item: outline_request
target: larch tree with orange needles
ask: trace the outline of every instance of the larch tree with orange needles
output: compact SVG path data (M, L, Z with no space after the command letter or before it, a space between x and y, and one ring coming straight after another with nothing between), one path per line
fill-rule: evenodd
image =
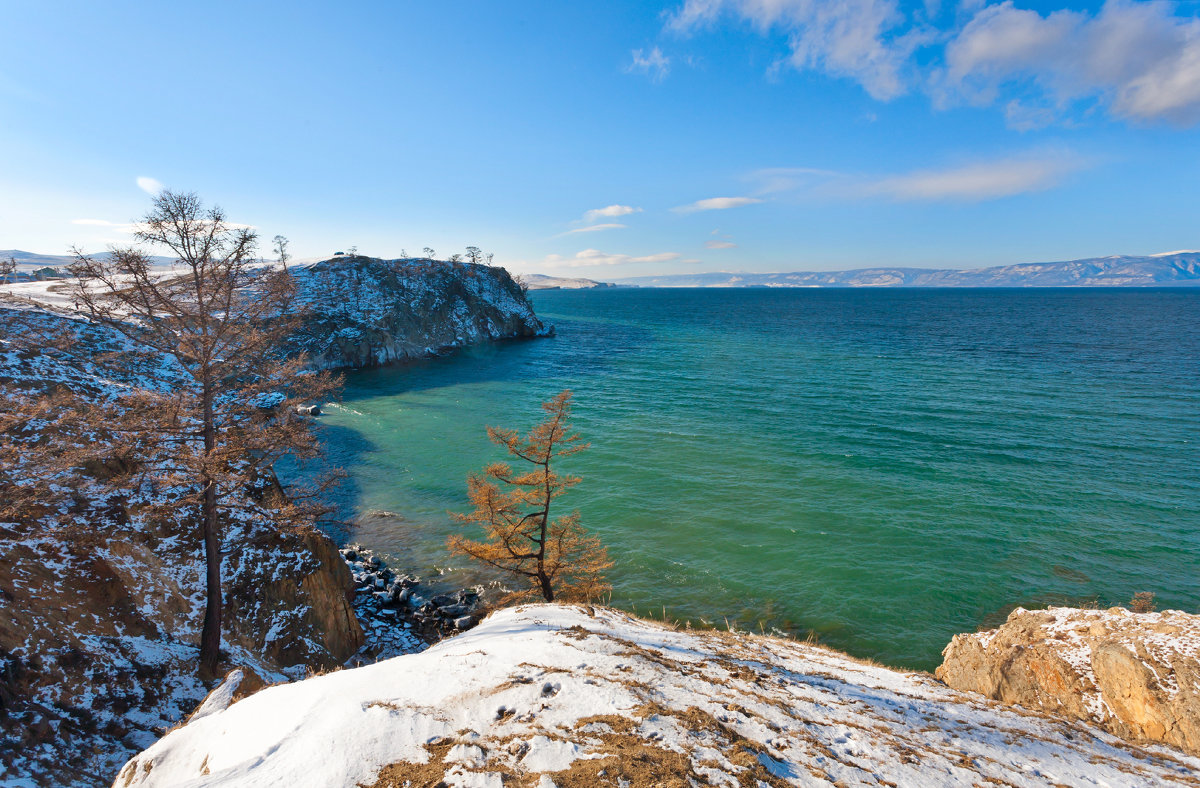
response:
M582 528L578 511L554 517L551 512L557 499L582 479L554 471L557 461L590 447L569 425L572 392L565 390L541 405L548 417L524 436L513 430L488 427L487 434L494 443L505 447L509 454L531 466L519 472L506 463L495 463L468 477L468 495L475 508L471 513L453 515L461 523L479 523L487 538L480 542L455 535L447 540L452 554L463 555L516 576L527 586L517 591L520 596L540 595L547 601L558 599L585 600L597 598L610 589L603 575L612 565L601 542Z

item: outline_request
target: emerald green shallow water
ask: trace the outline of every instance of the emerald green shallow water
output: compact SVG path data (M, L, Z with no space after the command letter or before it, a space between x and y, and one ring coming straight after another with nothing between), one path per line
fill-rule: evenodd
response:
M895 665L931 669L951 635L997 621L1012 605L1056 602L1123 603L1137 590L1155 590L1161 607L1200 608L1200 291L1090 290L621 290L535 292L535 308L559 329L557 338L488 346L447 358L348 376L344 402L323 418L333 460L351 472L340 501L356 522L341 538L387 551L398 565L426 574L450 569L446 582L472 582L480 577L444 552L444 538L455 529L446 511L466 509L464 476L502 455L485 439L485 424L527 428L539 418L538 402L567 387L575 391L577 427L594 445L567 466L585 479L564 501L582 512L584 524L601 536L615 561L613 604L681 619L780 629Z

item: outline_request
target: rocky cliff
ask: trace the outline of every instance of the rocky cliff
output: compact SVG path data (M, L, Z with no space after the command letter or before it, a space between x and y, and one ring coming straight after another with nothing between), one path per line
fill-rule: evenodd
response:
M1086 721L1125 738L1138 741L1164 742L1200 755L1200 616L1180 612L1136 613L1120 608L1097 610L1065 608L1031 611L1017 608L999 629L955 636L943 653L945 659L936 672L937 677L956 689L973 691L1003 702Z
M312 309L312 316L297 342L318 368L370 367L421 357L479 342L545 336L553 332L539 321L522 289L504 269L485 265L414 259L385 260L358 256L337 258L291 269L298 280L302 300Z
M113 784L124 788L160 786L319 785L567 788L587 787L848 785L915 786L1009 785L1130 786L1193 784L1200 761L1165 748L1137 748L1084 725L1010 708L944 687L927 675L894 671L795 641L731 633L677 631L604 608L535 605L498 611L477 628L423 652L264 690L232 704L232 684L215 693L198 716L128 762Z
M204 573L199 538L187 521L169 515L172 490L147 488L111 490L101 482L102 469L83 467L58 471L51 483L71 491L69 498L45 504L42 514L21 522L0 522L0 782L28 779L41 786L106 784L127 755L154 740L198 703L208 690L195 676L203 605ZM223 644L227 665L243 665L269 680L282 681L341 664L358 650L364 636L354 613L351 574L332 543L323 535L283 533L264 525L250 500L227 526L224 574L227 624ZM92 355L121 346L123 338L71 315L25 304L0 310L0 380L8 393L69 389L84 397L120 404L124 396L139 389L174 384L171 360L147 357L119 380L103 376L89 361ZM87 441L98 457L106 457L108 435L91 427L71 440ZM4 471L11 475L44 473L20 456ZM63 346L15 343L17 337L68 337ZM46 427L24 435L31 448L49 436Z

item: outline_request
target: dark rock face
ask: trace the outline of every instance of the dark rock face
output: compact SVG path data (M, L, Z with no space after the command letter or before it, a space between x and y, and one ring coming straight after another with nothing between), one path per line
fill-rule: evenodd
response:
M131 527L118 532L82 534L31 533L14 526L0 528L0 756L8 776L36 775L40 785L106 785L126 755L154 740L204 698L207 689L196 676L203 591L203 565L198 547L182 542L167 524L144 523L134 516ZM315 669L337 667L358 649L364 638L351 604L352 587L349 572L329 539L319 534L299 536L262 528L249 534L253 542L225 567L227 664L248 667L275 682Z
M424 260L388 260L350 256L294 269L302 300L312 309L312 316L301 335L296 338L296 349L306 352L316 368L363 368L419 358L478 342L547 336L553 332L539 321L523 291L505 269L482 265Z

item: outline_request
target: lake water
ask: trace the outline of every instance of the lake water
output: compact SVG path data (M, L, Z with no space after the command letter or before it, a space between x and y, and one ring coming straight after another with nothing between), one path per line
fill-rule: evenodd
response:
M357 519L341 537L389 552L397 565L428 575L449 570L445 582L474 582L480 575L445 553L444 538L457 528L446 512L467 510L465 476L503 454L486 440L485 424L526 429L540 418L539 402L566 387L575 392L575 425L593 445L565 466L585 480L563 499L608 546L615 563L613 605L681 620L781 630L894 665L930 669L953 634L998 622L1013 604L1124 603L1137 591L1155 591L1161 608L1200 609L1200 290L615 290L535 292L536 311L558 327L557 338L486 346L446 358L348 375L344 402L323 417L333 459L351 473L340 502Z

